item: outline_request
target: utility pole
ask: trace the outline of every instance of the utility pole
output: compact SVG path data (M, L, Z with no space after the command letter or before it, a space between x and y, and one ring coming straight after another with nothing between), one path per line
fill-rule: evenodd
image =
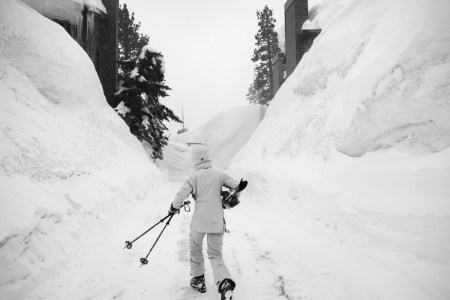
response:
M184 125L184 113L183 104L182 107L182 130L184 131L185 126Z

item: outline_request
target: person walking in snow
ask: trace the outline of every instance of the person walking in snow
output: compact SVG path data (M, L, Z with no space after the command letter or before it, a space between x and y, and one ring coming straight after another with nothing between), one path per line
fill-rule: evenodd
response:
M192 156L195 172L184 183L176 195L170 207L169 213L178 213L185 199L192 193L195 200L195 208L190 225L190 275L193 276L190 282L192 287L202 293L206 292L205 279L204 275L205 271L204 257L202 248L205 235L207 235L207 252L212 268L214 280L218 287L218 292L221 293L221 299L231 299L235 285L227 268L222 257L222 245L225 228L224 215L221 198L222 187L225 186L231 189L235 189L240 185L237 181L226 174L212 167L212 162L206 147L200 146L193 149Z

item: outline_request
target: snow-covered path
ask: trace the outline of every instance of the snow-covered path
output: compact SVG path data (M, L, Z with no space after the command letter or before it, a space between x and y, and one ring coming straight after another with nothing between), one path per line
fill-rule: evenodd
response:
M420 217L391 217L386 214L355 212L344 213L336 211L331 198L317 193L305 186L298 183L294 189L291 182L288 191L281 185L278 202L263 196L265 192L259 185L251 187L243 197L241 205L226 214L227 224L231 234L226 234L224 242L224 258L238 285L236 289L236 299L445 299L450 293L445 283L450 274L448 260L450 236L445 234L450 225L450 218ZM208 261L206 265L207 294L198 294L189 287L189 258L188 242L190 213L183 212L174 218L149 257L149 264L140 268L139 258L145 256L163 225L159 226L133 245L131 250L123 249L124 241L132 239L165 216L168 205L180 183L170 182L156 189L149 199L135 203L127 203L103 213L101 221L85 225L71 259L63 261L64 269L55 273L51 279L40 284L29 293L23 295L23 299L215 299L219 297L216 293Z
M169 203L180 183L168 182L166 186L161 186L154 198L137 204L127 204L110 212L104 212L102 225L83 228L90 231L80 236L79 248L61 271L51 279L38 286L30 293L24 295L24 299L210 299L218 296L208 261L206 272L208 293L198 294L189 287L189 251L188 246L189 224L192 213L183 212L173 219L149 257L149 262L147 266L140 267L139 258L145 256L164 224L160 224L149 233L134 244L131 250L122 249L125 241L132 239L165 216ZM224 255L230 269L240 286L236 291L241 299L253 299L256 294L265 299L274 299L284 294L283 278L275 269L276 265L272 255L273 245L269 248L258 241L265 235L252 220L247 220L245 214L237 215L230 221L231 235L226 235L224 243Z

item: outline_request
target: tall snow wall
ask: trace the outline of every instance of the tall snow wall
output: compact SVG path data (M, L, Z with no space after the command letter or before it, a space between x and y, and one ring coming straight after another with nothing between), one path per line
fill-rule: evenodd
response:
M444 151L440 157L441 167L446 169L437 180L449 179L449 162L450 128L450 21L446 13L450 10L450 2L443 0L434 1L386 0L377 1L365 0L329 0L321 3L317 8L314 24L322 28L322 32L292 74L283 85L271 102L265 118L249 141L233 159L231 169L240 169L259 177L266 183L267 177L276 172L278 176L298 178L306 181L330 176L336 169L336 159L355 170L361 166L355 158L361 158L359 162L370 160L372 165L377 167L371 154L401 146L410 152L419 147L423 153L431 154ZM435 192L441 203L433 209L437 212L449 190ZM410 182L410 187L429 184L418 179ZM434 195L430 193L422 202L433 202ZM406 196L402 208L411 206ZM386 171L393 161L388 159L389 163L385 161ZM386 197L392 202L393 192ZM402 177L411 174L402 172ZM372 199L374 203L383 199ZM446 203L446 213L450 212ZM334 192L341 191L339 186ZM341 172L337 177L345 175Z
M214 166L222 169L228 165L231 159L248 140L256 129L260 122L260 115L261 117L260 106L241 106L231 107L221 112L214 116L204 125L171 138L171 141L184 144L193 143L199 143L208 147ZM186 165L190 165L189 161Z
M129 133L129 129L116 113L107 105L98 76L90 59L80 46L57 24L39 14L20 1L6 0L0 2L0 185L1 192L0 211L0 239L4 250L22 231L31 230L30 226L44 216L55 213L63 215L75 211L89 211L103 204L134 198L131 190L138 187L136 183L159 173L156 167L150 163L140 143Z

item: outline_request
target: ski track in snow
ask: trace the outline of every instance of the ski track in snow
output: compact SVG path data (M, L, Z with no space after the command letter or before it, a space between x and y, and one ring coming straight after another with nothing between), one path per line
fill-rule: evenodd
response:
M448 274L448 238L442 238L436 228L450 225L449 218L425 218L407 217L401 222L386 215L378 215L374 213L346 214L327 214L325 207L331 203L329 197L318 194L304 186L297 186L296 198L270 202L262 196L248 191L243 194L241 205L226 213L227 226L231 233L224 236L224 259L236 282L235 299L281 299L298 300L321 299L392 299L415 293L410 299L443 299L442 282ZM37 282L35 288L25 293L2 293L6 299L169 299L219 299L208 259L205 252L207 292L201 295L189 286L189 223L194 209L175 216L148 258L150 264L140 267L140 260L149 250L165 223L159 225L146 235L134 243L132 249L123 249L125 240L132 240L165 216L168 206L181 183L169 182L152 193L151 199L125 204L106 212L102 220L92 226L88 224L78 236L77 248L64 262L64 267L53 274L47 281ZM418 282L417 289L410 286L415 279L414 271L429 274L430 282ZM439 289L433 294L428 294L431 285ZM390 279L395 282L396 290L389 283ZM388 272L390 268L401 271ZM293 201L292 206L284 201ZM439 245L442 239L447 242Z

